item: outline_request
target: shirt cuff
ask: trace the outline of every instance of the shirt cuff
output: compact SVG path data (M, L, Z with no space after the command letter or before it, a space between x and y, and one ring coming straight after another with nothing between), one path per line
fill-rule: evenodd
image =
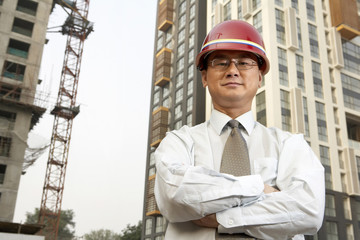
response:
M226 228L220 224L219 223L218 229L218 233L234 234L235 233L244 233L244 227L242 226L230 228ZM217 213L216 216L217 218Z

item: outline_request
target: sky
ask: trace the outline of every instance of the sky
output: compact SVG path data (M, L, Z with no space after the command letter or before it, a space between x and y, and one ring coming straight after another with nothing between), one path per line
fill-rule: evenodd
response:
M88 20L94 22L94 31L85 42L76 103L80 105L80 114L74 118L63 197L62 210L72 209L75 213L76 235L80 236L93 230L106 229L119 233L129 224L134 225L142 218L145 175L146 153L147 148L151 83L152 77L153 55L157 0L147 0L126 1L121 0L92 0L90 4ZM39 78L43 80L37 91L50 95L45 102L49 108L29 135L28 142L29 146L36 146L50 142L54 117L49 114L56 101L64 55L66 38L59 33L47 33L49 41L44 50ZM47 149L43 154L21 179L16 206L14 222L22 223L26 220L25 213L40 207L47 161L49 153ZM50 16L49 27L62 25L65 19L64 11L58 5Z

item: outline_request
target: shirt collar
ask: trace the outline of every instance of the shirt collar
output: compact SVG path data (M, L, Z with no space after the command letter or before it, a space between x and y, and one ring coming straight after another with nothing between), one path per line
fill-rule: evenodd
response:
M215 130L218 135L220 135L225 126L232 118L225 114L220 112L217 110L213 109L210 118L210 123ZM243 126L248 134L250 135L255 125L255 121L253 117L252 111L248 111L235 119L240 122Z

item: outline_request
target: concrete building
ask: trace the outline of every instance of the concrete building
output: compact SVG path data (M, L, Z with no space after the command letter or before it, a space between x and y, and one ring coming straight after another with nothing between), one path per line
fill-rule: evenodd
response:
M247 21L255 26L263 36L271 68L258 92L252 108L256 120L267 126L274 126L295 133L303 133L306 139L325 167L326 174L326 206L323 226L316 236L307 236L306 239L360 239L360 77L360 34L359 9L360 1L346 0L293 0L289 1L279 0L207 0L197 11L201 12L206 6L206 16L198 14L199 23L206 22L206 25L196 25L195 31L210 30L214 25L225 20L240 19ZM153 179L156 173L152 154L157 145L152 145L156 118L150 118L149 147L147 163L146 188L144 204L143 239L162 239L160 234L164 229L164 221L157 209L153 197ZM173 45L171 59L169 83L173 101L176 101L176 68L187 68L190 64L183 61L182 66L173 64L178 58L178 45ZM178 35L181 30L177 25L181 15L181 5L202 4L206 1L177 0L173 6L173 35ZM151 104L152 116L164 105L161 98L157 99L156 89L161 92L154 84ZM205 99L198 99L202 105L197 105L197 109L206 109L203 119L208 119L211 109L211 100L209 95L205 93ZM163 132L180 127L173 116L167 120ZM166 107L168 113L176 112L176 104L172 103ZM150 212L145 203L152 202L155 211ZM156 70L155 57L154 62L154 83L156 83ZM200 82L199 74L193 67L194 74ZM194 57L200 49L200 45L196 45ZM155 55L162 50L155 46ZM159 143L165 134L161 134L157 140ZM200 32L198 36L199 40L205 36ZM162 33L158 31L155 43ZM161 5L165 1L159 1L159 10ZM197 124L198 120L190 123ZM186 104L185 98L182 104Z
M24 156L27 145L27 141L28 133L39 120L45 110L36 97L36 88L39 82L38 78L43 49L49 16L53 5L53 0L0 0L0 221L11 222L13 219L18 189L21 175L23 171Z

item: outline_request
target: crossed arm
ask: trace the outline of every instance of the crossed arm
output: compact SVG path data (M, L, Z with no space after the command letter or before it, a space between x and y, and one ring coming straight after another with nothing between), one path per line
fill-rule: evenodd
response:
M192 220L192 222L199 226L204 227L212 228L216 228L220 225L219 224L216 218L216 214L214 213L215 214L211 214L204 217L196 220ZM266 184L264 184L264 193L266 194L274 192L279 192L279 190Z

